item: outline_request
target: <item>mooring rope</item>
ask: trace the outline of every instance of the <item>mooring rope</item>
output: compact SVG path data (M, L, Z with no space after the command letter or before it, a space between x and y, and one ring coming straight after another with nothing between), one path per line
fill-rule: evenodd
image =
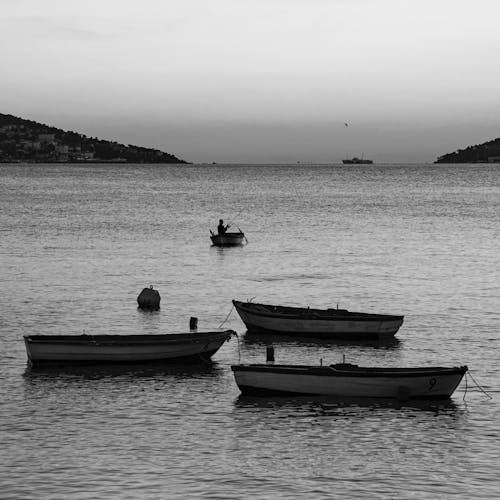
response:
M234 332L234 336L235 336L237 340L238 350L238 362L240 365L241 361L241 357L240 340L238 333L235 330ZM226 323L230 316L234 308L234 303L231 309L228 314L224 320L218 327L219 328L220 328Z
M234 308L234 303L231 309L228 314L224 320L217 328L220 328L226 323L230 316Z
M236 331L235 334L235 335L237 339L238 351L238 363L241 364L241 359L240 342L239 336Z
M474 378L471 373L470 370L470 368L466 374L466 384L467 382L467 375L469 375L476 386L480 391L490 399L493 399L493 396L492 396L482 388L479 384ZM466 388L467 390L467 385ZM465 398L465 393L464 396Z

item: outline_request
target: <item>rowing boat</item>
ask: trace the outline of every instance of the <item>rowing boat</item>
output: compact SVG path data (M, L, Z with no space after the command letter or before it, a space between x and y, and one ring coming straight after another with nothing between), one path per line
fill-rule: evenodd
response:
M158 362L181 363L206 362L218 351L221 346L236 333L231 330L223 331L201 332L170 334L139 335L29 335L24 338L29 364L33 366L49 364L91 364L114 363L141 363Z
M371 339L384 340L394 336L403 322L404 316L399 315L376 314L356 312L351 312L345 309L315 309L262 304L232 300L235 308L250 333L262 333L290 335L298 337L314 337L348 339Z
M232 233L227 232L222 234L216 234L212 232L211 239L213 246L238 246L243 244L245 240L245 236L243 232L239 232L230 232Z
M347 363L341 363L327 366L261 364L243 364L231 366L236 383L243 394L260 396L273 394L318 395L342 398L396 398L401 400L414 399L434 399L449 398L458 386L468 369L466 366L448 368L440 367L396 368L374 367L362 367Z

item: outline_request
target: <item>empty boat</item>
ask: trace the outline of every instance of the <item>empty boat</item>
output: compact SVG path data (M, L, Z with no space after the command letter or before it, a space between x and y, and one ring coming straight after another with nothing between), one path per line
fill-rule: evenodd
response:
M92 364L115 363L140 363L159 362L182 363L207 362L219 349L223 344L237 333L232 330L221 331L169 334L147 335L31 335L24 337L29 365L34 366L52 364Z
M396 368L374 367L362 367L347 363L342 363L327 366L257 364L243 364L231 366L237 386L244 395L267 395L271 394L331 396L337 398L396 398L401 400L416 399L440 399L449 398L458 386L468 369L466 366L448 368L440 367Z
M356 312L351 312L345 309L315 309L262 304L232 300L235 308L249 332L291 335L299 337L314 337L348 339L372 339L383 340L394 336L402 324L405 316L399 315L376 314Z

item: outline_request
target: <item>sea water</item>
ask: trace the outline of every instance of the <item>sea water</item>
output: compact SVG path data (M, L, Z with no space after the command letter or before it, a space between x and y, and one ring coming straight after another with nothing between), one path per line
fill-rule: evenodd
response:
M23 499L207 498L256 499L335 498L493 498L500 489L499 363L500 329L500 168L496 165L12 165L0 165L0 459L0 498ZM345 361L368 366L467 366L492 400L465 379L448 403L339 402L309 398L247 398L240 396L229 366L237 362L263 362L269 338L247 334L230 301L252 299L257 302L405 315L396 341L385 345L284 339L274 340L276 363L325 364ZM139 334L187 332L191 316L197 317L199 329L233 328L240 336L223 345L210 366L181 367L143 366L31 370L27 367L23 334ZM237 248L211 248L209 236L220 218L246 233L248 244ZM136 296L150 284L162 294L161 310L149 314L137 309Z

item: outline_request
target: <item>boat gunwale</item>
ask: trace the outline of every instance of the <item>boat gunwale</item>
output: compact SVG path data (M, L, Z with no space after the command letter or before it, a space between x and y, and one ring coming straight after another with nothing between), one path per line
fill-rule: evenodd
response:
M233 300L233 304L236 309L256 316L274 318L295 320L300 319L306 321L368 321L404 321L404 315L397 315L370 313L352 312L347 310L327 309L312 309L289 306L278 306L249 302L244 302ZM254 310L254 306L264 307L265 311ZM278 308L282 311L291 311L291 313L270 310L274 307Z
M217 340L223 338L228 339L237 333L233 330L226 330L221 332L198 332L188 333L166 334L140 335L135 334L129 335L102 334L94 335L83 334L79 335L25 335L24 339L26 343L40 344L47 345L51 344L66 345L96 345L137 346L196 343L200 342L204 343L211 340Z
M397 378L406 377L410 378L449 375L459 374L464 375L468 370L467 365L452 367L418 367L398 368L360 367L354 366L350 368L335 368L336 365L324 366L298 365L290 365L245 364L241 365L231 365L232 372L259 372L277 374L289 374L311 376L373 378Z
M219 234L213 234L212 233L211 238L226 237L235 238L244 237L244 233L242 232L225 232L227 233Z

